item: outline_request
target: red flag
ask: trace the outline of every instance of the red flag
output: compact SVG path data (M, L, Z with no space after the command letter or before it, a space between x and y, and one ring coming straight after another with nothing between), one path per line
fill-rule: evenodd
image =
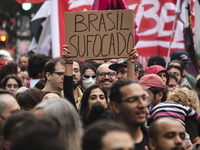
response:
M139 60L145 69L147 69L147 62L148 58L154 55L161 55L166 58L169 46L169 43L174 17L176 1L172 0L158 0L154 1L144 0L140 1L136 0L123 0L127 3L128 7L134 11L135 20L137 23L138 27L137 29L140 39L137 44L138 52L140 56ZM52 19L52 24L50 25L58 24L59 30L55 31L55 27L52 27L52 32L59 33L59 36L53 36L52 41L52 47L55 40L59 40L55 45L58 47L54 48L53 46L53 51L56 51L57 54L53 56L61 56L62 50L62 45L65 44L65 34L64 15L64 11L84 11L91 10L91 6L95 0L51 0L52 2L57 1L58 4L57 11L59 15L55 15L55 19ZM183 41L184 43L183 32L183 26L182 22L178 21L175 27L174 37L172 43L171 52L178 49L184 50L184 46ZM56 14L56 11L52 10L51 16L52 15ZM194 0L191 0L191 6L193 6ZM114 7L118 3L113 3ZM53 4L53 6L57 6L57 5ZM192 21L194 18L192 16Z
M27 3L36 4L41 3L47 0L14 0L20 4Z
M91 6L93 2L92 0L89 1L85 0L75 1L76 0L69 1L71 0L57 0L58 6L59 25L59 31L60 35L59 33L60 43L60 56L62 56L62 45L66 44L65 43L65 30L64 21L65 23L64 16L64 12L71 11L84 11L91 10Z
M59 22L58 27L59 25L59 39L60 47L59 45L60 53L60 57L62 53L62 45L66 44L65 43L65 35L64 16L64 12L71 11L86 11L91 10L92 3L93 5L93 10L96 9L97 11L97 8L95 8L95 4L101 2L101 5L103 1L99 0L100 1L94 1L94 5L93 2L93 0L74 0L57 0L58 10ZM128 9L128 7L124 0L114 0L115 2L114 1L115 8L119 8L118 6L120 5L120 9ZM135 38L135 42L138 41L139 38L138 37L137 32L134 33L136 33ZM112 6L113 0L111 0L112 2L112 3L108 2L109 3L111 4L109 8L107 9L111 9ZM137 27L136 23L135 25L135 29ZM54 10L51 12L55 12ZM54 56L58 56L57 54ZM102 9L103 11L103 6ZM104 0L106 1L108 0Z

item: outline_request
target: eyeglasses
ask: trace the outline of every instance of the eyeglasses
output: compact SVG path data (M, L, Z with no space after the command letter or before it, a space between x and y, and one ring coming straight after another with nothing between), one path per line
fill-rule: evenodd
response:
M95 74L91 75L85 74L82 75L83 79L87 79L92 78L94 79L98 76Z
M63 77L64 76L64 72L52 72L58 75L59 77Z
M8 88L12 88L12 87L16 89L18 88L18 84L10 84L6 85Z
M125 100L120 101L122 102L133 103L137 102L137 104L140 100L140 98L141 96L142 100L146 102L150 101L149 100L149 97L148 96L144 94L145 95L140 96L139 98L139 96L134 96L130 97Z
M98 73L98 76L103 77L101 78L106 77L107 74L108 76L109 77L114 77L116 75L115 72L109 72L105 73L107 72L101 72L103 73Z

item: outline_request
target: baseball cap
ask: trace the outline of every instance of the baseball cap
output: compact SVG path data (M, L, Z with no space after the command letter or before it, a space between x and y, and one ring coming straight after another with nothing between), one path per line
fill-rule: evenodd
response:
M189 55L186 51L180 50L176 50L172 52L171 57L171 61L176 60L180 60L185 63L190 62L189 59L188 55Z
M109 67L109 69L116 71L118 71L116 70L120 67L118 66L122 66L127 67L127 60L124 60L120 61L120 62L115 64L111 64Z
M127 60L124 60L120 61L121 62L115 64L111 64L109 67L109 69L116 71L117 71L117 69L121 66L127 67ZM141 64L137 61L134 63L135 69L135 71L141 72L142 68L143 69Z
M144 75L139 81L139 83L143 85L146 89L153 87L160 88L165 88L166 85L165 84L161 78L161 77L155 74L146 74L148 75Z
M166 74L167 80L167 84L166 82L167 86L169 82L169 74L167 70L163 67L159 65L154 65L150 66L146 71L145 70L146 74L158 74L160 72L165 72Z
M141 72L141 71L143 68L141 64L137 61L135 61L134 65L135 71Z

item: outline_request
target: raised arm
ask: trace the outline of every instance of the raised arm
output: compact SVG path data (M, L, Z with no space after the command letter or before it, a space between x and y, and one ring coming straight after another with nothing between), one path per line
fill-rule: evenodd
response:
M64 60L65 60L66 64L65 65L65 72L64 77L63 90L65 98L66 98L73 104L76 109L77 109L75 101L73 94L73 60L69 60L70 56L71 57L69 49L68 51L68 47L67 45L63 45L63 51L62 55Z
M130 56L128 60L127 58L127 77L132 79L136 80L135 73L135 68L134 64L137 60L139 57L137 50L137 47L134 47L129 55Z

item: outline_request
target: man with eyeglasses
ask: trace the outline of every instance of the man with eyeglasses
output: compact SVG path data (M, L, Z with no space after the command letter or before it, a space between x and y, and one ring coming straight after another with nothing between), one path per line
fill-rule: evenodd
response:
M60 93L63 89L63 83L65 68L65 61L63 59L59 58L55 58L50 60L45 64L44 70L44 74L46 82L45 87L41 90L46 91L56 91Z
M3 125L6 119L12 115L13 114L19 111L20 111L20 107L13 95L8 91L6 90L0 89L0 150L3 149L3 140L4 142L2 132Z
M115 71L114 71L110 69L109 68L109 64L104 64L100 65L97 69L97 74L96 83L100 85L105 88L105 90L109 93L110 88L112 85L116 80L116 75Z
M110 106L116 114L117 115L118 123L123 125L123 126L127 128L127 129L131 135L135 143L135 149L138 150L143 150L147 149L148 145L148 140L147 131L144 125L146 121L147 108L148 100L149 97L147 93L139 83L138 81L127 78L125 78L117 81L113 84L110 90Z
M67 99L72 102L73 105L77 108L80 108L78 107L77 107L77 103L74 92L71 91L71 86L69 85L73 85L72 80L71 78L73 74L73 70L74 62L72 59L68 59L71 57L70 52L67 45L63 45L63 51L62 55L64 60L66 61L65 70L65 75L64 82L69 84L64 84L64 94ZM109 96L110 86L111 88L112 84L116 81L116 72L110 69L109 68L109 64L103 63L105 64L102 64L98 67L96 73L97 71L96 84L97 84L101 85L107 92ZM130 78L135 78L134 74L135 74L134 68L134 64L135 62L138 58L137 48L136 47L132 49L129 55L130 58L127 61L127 76Z

